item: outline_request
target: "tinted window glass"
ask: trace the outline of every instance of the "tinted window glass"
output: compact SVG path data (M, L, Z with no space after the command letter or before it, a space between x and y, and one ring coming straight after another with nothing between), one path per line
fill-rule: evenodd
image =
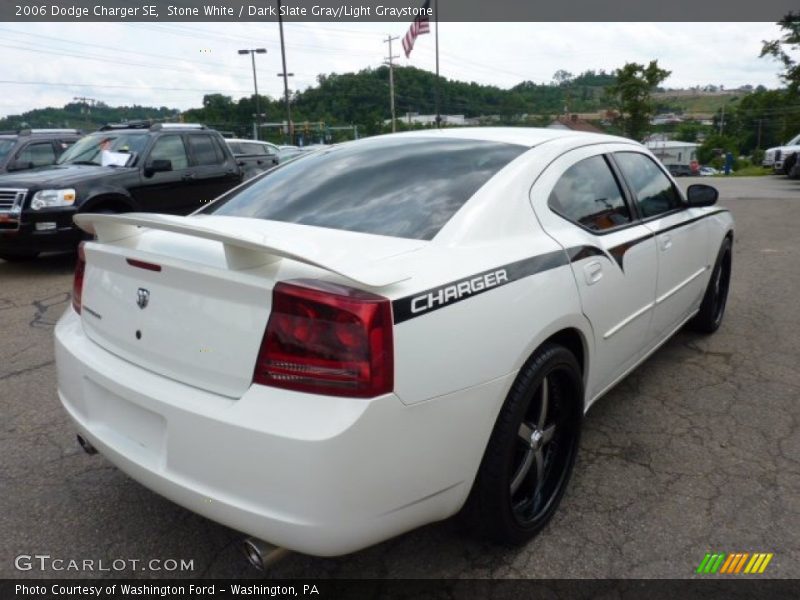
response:
M264 144L250 143L241 143L241 152L244 154L263 155L267 155L267 148Z
M13 139L0 139L0 163L14 147L17 142Z
M87 162L101 164L101 158L102 146L104 142L109 142L108 151L116 152L141 153L149 140L149 135L141 133L125 133L101 132L86 136L70 146L60 156L58 163Z
M650 217L679 208L683 207L683 200L668 178L652 159L642 154L627 152L621 152L614 155L615 159L637 198L639 208L644 218Z
M188 165L188 160L183 140L181 136L177 135L167 135L157 139L150 154L149 160L171 160L173 170L185 169Z
M44 143L33 143L24 148L18 156L17 160L28 163L32 163L34 167L49 165L53 164L56 160L56 156L51 142Z
M188 139L195 161L196 165L213 165L222 163L221 157L213 141L211 136L205 135L191 135Z
M494 174L527 149L523 146L471 140L399 137L363 140L304 155L294 161L285 163L251 185L209 206L202 212L222 215L251 217L406 238L431 239L464 203Z
M550 195L548 203L553 210L565 217L579 223L588 229L599 231L623 225L631 221L630 213L618 184L603 156L596 156L581 161L569 168L559 180Z

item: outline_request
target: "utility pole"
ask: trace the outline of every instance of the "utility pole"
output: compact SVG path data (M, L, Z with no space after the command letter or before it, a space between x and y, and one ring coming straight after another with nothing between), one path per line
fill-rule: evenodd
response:
M261 115L259 105L259 101L255 63L255 59L254 57L256 53L261 54L267 53L266 48L258 48L254 49L242 49L238 50L238 54L243 55L250 54L252 63L255 97L255 104L256 112L254 116L253 129L253 139L258 140L258 123L260 123Z
M294 134L291 116L290 99L289 95L288 80L289 73L287 73L283 26L281 11L281 0L277 0L278 16L280 35L281 51L283 71L282 74L284 81L284 91L287 119L287 131L290 143L294 144Z
M395 98L394 90L393 61L395 58L399 58L399 55L396 56L392 54L392 41L399 39L399 36L392 37L389 34L384 41L384 43L388 43L389 47L389 51L388 62L384 62L389 66L390 82L390 99L391 115L392 133L396 132Z
M761 142L762 124L762 119L758 119L757 121L758 125L757 134L757 144L756 149L760 149Z
M719 135L722 136L723 132L724 123L725 115L725 106L723 103L721 111L721 116L719 130Z
M436 116L436 127L441 129L441 118L440 95L439 64L439 9L438 0L434 0L435 20L435 44L436 66L436 79L435 94Z
M93 106L98 100L92 98L86 97L74 97L73 100L77 101L82 103L86 109L86 114L90 114L91 110L91 106ZM82 107L81 111L82 115L84 111Z

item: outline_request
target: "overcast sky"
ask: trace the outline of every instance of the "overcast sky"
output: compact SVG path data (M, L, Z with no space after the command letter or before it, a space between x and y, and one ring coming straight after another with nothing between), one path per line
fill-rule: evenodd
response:
M200 106L203 93L219 92L237 98L252 94L253 79L249 57L236 54L239 48L267 47L269 54L256 56L259 92L275 97L282 95L278 23L0 23L0 47L4 53L0 75L0 117L46 106L61 106L77 96L88 96L111 105L134 104L188 108ZM778 63L758 58L763 40L779 38L778 26L768 23L440 23L440 72L445 77L508 88L524 80L549 83L555 70L564 69L576 74L589 69L611 71L630 61L642 63L654 59L673 73L664 85L677 88L711 83L731 88L746 84L778 87ZM408 27L405 23L353 23L285 23L288 70L296 75L289 81L292 89L303 89L314 84L319 73L344 72L379 66L388 52L382 38L389 34L403 37ZM434 34L419 37L409 59L404 58L398 39L393 47L399 63L434 71Z

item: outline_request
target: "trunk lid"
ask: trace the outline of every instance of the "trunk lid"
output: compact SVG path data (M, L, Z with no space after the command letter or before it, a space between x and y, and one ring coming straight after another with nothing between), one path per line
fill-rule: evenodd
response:
M75 219L85 229L94 229L102 243L89 243L85 246L86 264L81 313L84 330L95 343L136 365L190 385L230 397L239 397L251 386L253 370L271 308L272 289L277 281L302 277L330 279L335 272L359 282L355 287L368 287L363 280L390 285L407 277L391 266L392 258L424 247L427 242L361 234L289 224L230 217L174 217L127 215L82 215ZM137 228L137 220L149 229Z

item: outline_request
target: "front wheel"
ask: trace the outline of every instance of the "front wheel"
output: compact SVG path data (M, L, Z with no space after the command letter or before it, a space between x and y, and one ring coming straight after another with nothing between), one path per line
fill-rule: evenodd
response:
M713 271L698 313L690 323L691 328L702 333L710 334L715 332L721 324L725 311L730 282L732 259L732 242L730 237L726 237L721 245Z
M547 343L535 353L519 373L499 414L471 493L462 515L469 526L478 533L501 543L520 544L534 537L553 516L567 487L578 449L583 409L583 385L580 367L572 353L562 346Z

